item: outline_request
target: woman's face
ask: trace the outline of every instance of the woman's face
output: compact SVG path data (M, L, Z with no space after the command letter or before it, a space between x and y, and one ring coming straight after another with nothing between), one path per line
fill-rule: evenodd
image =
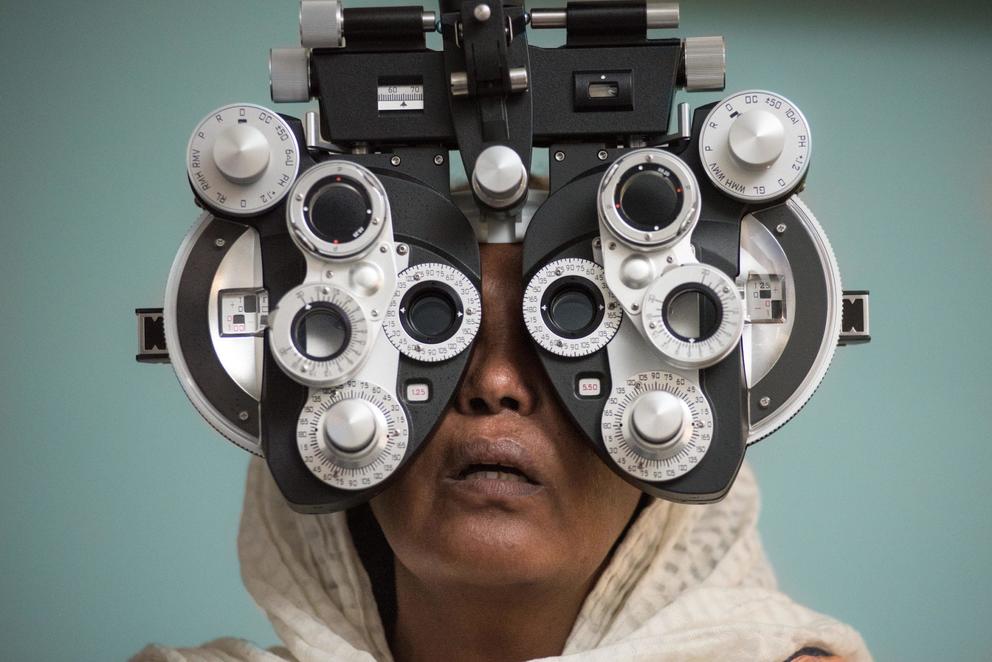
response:
M482 245L483 317L481 329L463 382L433 437L390 487L370 503L397 560L416 577L424 581L500 587L540 584L574 586L590 581L630 518L641 492L615 475L593 454L556 399L522 322L521 246L517 245Z

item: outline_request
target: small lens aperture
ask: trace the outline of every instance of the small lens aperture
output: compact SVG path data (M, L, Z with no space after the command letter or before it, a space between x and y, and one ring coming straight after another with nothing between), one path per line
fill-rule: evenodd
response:
M548 327L558 336L571 339L582 338L589 335L599 326L604 314L604 303L601 294L592 282L584 278L575 276L568 276L559 279L548 288L542 298L541 307L542 314Z
M550 304L550 316L558 327L570 333L576 333L589 326L594 319L596 314L595 305L588 292L577 289L565 289L555 295Z
M370 224L372 212L369 199L360 185L346 177L334 176L315 186L309 195L304 208L307 223L318 237L333 244L345 244L354 240L363 234Z
M401 323L411 337L420 342L428 344L438 344L451 338L459 329L463 315L457 294L447 284L437 281L419 283L408 291L401 302L400 311Z
M347 348L351 334L351 327L346 315L338 307L328 303L317 303L301 310L292 324L292 339L298 350L309 359L317 361L325 361L335 358Z
M627 224L639 230L654 232L671 225L679 216L682 210L684 201L684 192L682 184L670 170L659 165L644 164L632 169L622 177L617 187L615 204Z

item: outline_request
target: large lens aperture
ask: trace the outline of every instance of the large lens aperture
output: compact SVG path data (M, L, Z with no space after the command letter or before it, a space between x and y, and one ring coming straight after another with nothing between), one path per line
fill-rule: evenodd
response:
M625 222L633 228L647 232L655 232L671 225L681 214L684 201L684 189L682 184L670 170L658 164L643 164L629 170L619 181L615 198L615 204Z
M339 356L348 346L351 335L351 326L344 311L330 303L319 302L300 310L293 321L292 328L292 340L299 352L313 361L327 361Z
M719 328L722 316L722 307L710 292L700 289L686 288L672 292L665 303L665 321L673 335L683 341L699 342L710 338Z
M358 238L365 232L371 222L372 214L371 204L364 188L348 178L340 176L333 176L313 187L308 195L304 208L304 214L308 225L319 238L332 244L345 244Z

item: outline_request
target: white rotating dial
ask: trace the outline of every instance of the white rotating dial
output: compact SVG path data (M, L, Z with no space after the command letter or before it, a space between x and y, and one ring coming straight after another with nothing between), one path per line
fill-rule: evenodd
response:
M671 269L650 285L644 297L643 320L649 341L670 363L678 367L696 369L711 366L726 357L738 343L742 334L744 321L743 306L736 284L719 269L705 264L685 264ZM702 328L706 320L700 320L700 310L708 307L716 319L712 328Z
M187 169L189 178L199 199L216 211L236 216L246 216L260 213L276 205L289 191L297 175L299 163L299 147L295 136L287 123L277 114L263 107L251 104L234 104L217 110L200 122L190 139L187 150Z
M559 356L570 357L587 356L605 347L615 336L622 320L623 311L607 286L602 266L586 259L576 258L565 258L548 263L534 275L528 284L523 297L523 313L526 326L533 339L544 349Z
M713 418L710 404L696 383L687 377L665 371L652 371L635 374L624 382L615 385L603 410L601 428L607 452L619 467L636 478L654 482L673 480L691 471L703 459L711 443L713 431Z
M353 296L343 289L329 284L314 283L297 286L284 295L270 316L270 340L273 356L286 374L299 383L314 387L327 387L342 384L356 374L364 364L372 345L369 325L363 309Z
M700 156L706 174L716 187L734 198L747 202L757 202L775 199L792 191L806 174L810 160L811 138L809 125L799 109L782 96L766 91L753 90L735 94L718 103L711 111L704 122L699 142Z
M449 265L438 263L422 263L410 267L398 274L397 286L385 317L383 329L393 346L406 357L425 362L436 362L453 358L465 350L475 338L481 323L482 306L479 292L465 274Z
M342 490L358 490L371 487L385 480L397 469L405 454L409 437L409 427L405 413L397 399L384 388L366 381L352 380L337 388L312 391L298 419L297 434L298 451L308 469L324 483Z

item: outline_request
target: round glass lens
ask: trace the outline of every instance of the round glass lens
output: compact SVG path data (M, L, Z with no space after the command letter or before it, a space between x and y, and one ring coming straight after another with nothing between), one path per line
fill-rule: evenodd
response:
M683 202L682 188L672 175L666 171L644 169L634 173L622 180L617 196L617 203L622 214L628 224L637 229L649 232L658 231L670 225L679 216Z
M367 197L357 184L343 177L337 176L315 187L310 194L304 209L307 221L311 228L318 237L333 244L343 244L353 241L365 232L371 222L371 206Z
M569 288L556 293L552 300L550 306L550 317L556 326L568 333L577 333L585 329L592 324L596 317L596 304L587 291Z
M344 313L335 307L323 306L319 307L315 306L298 314L293 327L293 340L298 350L312 360L323 361L331 359L342 353L346 348L350 339L350 325Z
M419 333L428 338L435 338L444 335L456 321L456 313L452 300L440 292L427 292L412 301L408 314L409 322Z
M671 297L666 308L666 322L670 330L681 339L698 341L707 339L715 332L719 325L721 316L720 308L711 296L706 293L696 290L686 290Z

